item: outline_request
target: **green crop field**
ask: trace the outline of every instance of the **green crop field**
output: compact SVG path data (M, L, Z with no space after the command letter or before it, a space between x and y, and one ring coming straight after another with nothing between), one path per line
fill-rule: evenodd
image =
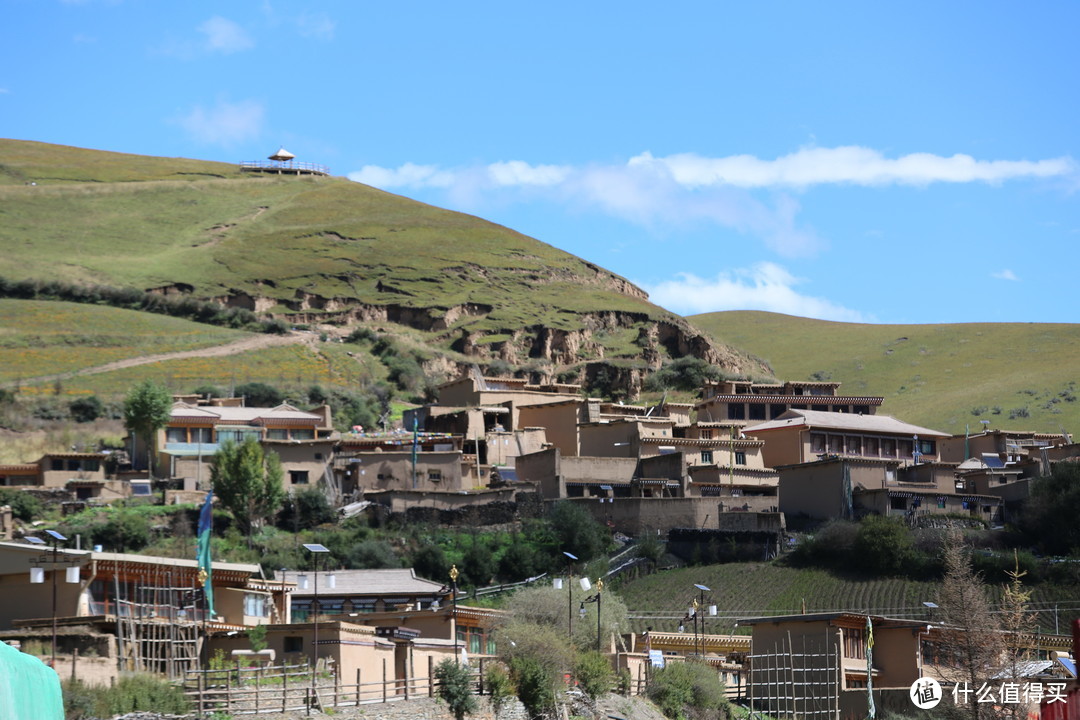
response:
M921 603L936 600L939 584L895 578L856 579L840 577L824 570L791 568L775 563L731 563L719 565L689 567L666 571L619 584L616 590L630 609L634 629L640 632L651 626L657 630L674 631L693 599L699 596L695 583L711 588L707 604L717 604L718 616L707 619L707 633L731 633L738 618L801 613L804 601L807 612L851 611L894 617L928 618L928 609ZM1037 610L1040 629L1053 633L1055 625L1065 633L1072 619L1080 617L1080 587L1044 583L1032 587L1032 607ZM994 597L1001 588L990 588Z
M842 382L839 392L851 395L879 395L885 398L879 413L892 415L909 422L961 435L969 425L973 431L981 430L980 420L989 420L993 428L1080 433L1080 360L1080 324L1014 323L984 323L928 325L873 325L830 322L762 312L726 312L694 316L689 319L719 339L767 360L780 380L804 380L816 377Z
M226 344L248 336L246 333L159 315L107 307L60 302L0 299L0 383L19 382L28 378L74 371L115 361L153 354L175 352Z

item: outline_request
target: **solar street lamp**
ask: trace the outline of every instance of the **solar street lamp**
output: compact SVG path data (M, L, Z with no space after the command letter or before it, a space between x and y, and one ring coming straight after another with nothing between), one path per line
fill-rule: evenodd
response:
M52 609L51 613L52 625L51 664L55 669L56 663L57 639L58 632L57 627L57 570L59 565L63 564L59 557L59 543L68 540L65 536L53 530L43 530L52 540L52 555L51 559L52 579ZM44 564L51 561L46 555L32 560L33 565L30 570L30 581L34 584L44 584ZM79 580L79 567L72 565L66 569L65 581L70 584L77 584ZM26 540L35 546L44 546L48 543L39 537L27 536ZM73 564L78 561L72 560Z
M320 554L329 553L329 549L321 544L313 543L302 545L307 550L312 553L314 582L313 617L314 624L313 639L313 655L311 685L314 689L316 683L318 652L319 608L318 595L318 559Z

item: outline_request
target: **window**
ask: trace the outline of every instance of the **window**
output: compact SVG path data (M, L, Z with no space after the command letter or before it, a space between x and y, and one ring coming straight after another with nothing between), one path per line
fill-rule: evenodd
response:
M323 458L323 454L320 452L318 452L314 454L314 459L320 462Z
M919 448L919 453L925 455L932 455L936 454L936 443L932 440L919 440L918 446Z
M899 440L897 443L897 447L900 457L909 458L912 456L913 448L913 444L911 440Z
M87 472L94 472L98 471L99 467L99 461L95 459L88 459L83 462L82 469Z
M862 439L857 436L848 436L845 438L846 452L850 455L860 455L862 452Z
M713 452L710 450L703 450L700 454L700 460L702 464L713 464Z
M754 420L766 420L766 413L767 405L760 403L748 403L749 415L749 419Z
M64 468L63 459L53 458L50 464L50 469L53 471L62 471Z
M857 414L865 415L869 415L870 411L869 406L865 405L853 405L853 411Z
M186 428L180 427L168 427L166 430L166 443L182 443L187 442L187 432Z
M774 404L770 406L770 417L775 418L779 416L785 412L787 408L785 404Z
M292 485L305 485L309 483L309 471L289 471L290 480Z
M896 457L896 443L894 439L881 439L881 457Z
M864 454L867 456L878 456L880 446L877 438L864 438Z
M746 465L746 455L744 451L737 451L734 453L735 459L735 465Z
M372 599L361 599L355 598L351 600L352 612L363 613L374 613L376 610L376 602Z
M244 593L244 615L256 617L269 617L269 609L268 596L254 593Z
M826 450L826 435L819 433L812 433L810 437L811 447L811 452L818 454L824 453Z
M728 411L728 419L739 420L745 419L745 405L732 403L727 405Z
M296 636L284 636L284 653L299 653L303 651L303 638Z
M829 452L838 454L842 452L843 448L843 436L830 435L828 438L828 448Z
M267 430L266 438L272 440L288 440L288 431L285 429L273 428Z
M843 629L844 649L844 658L865 659L865 644L864 631L861 629Z
M442 478L441 471L437 470L428 470L427 475L429 481L434 482L440 482Z
M297 440L307 440L314 439L315 433L313 429L293 429L291 432L292 439Z
M312 605L311 601L294 601L291 604L291 613L293 622L307 622L311 614Z
M890 506L892 510L907 511L907 499L903 497L892 497L890 500Z
M700 439L713 439L713 430L709 429L702 429L700 432Z

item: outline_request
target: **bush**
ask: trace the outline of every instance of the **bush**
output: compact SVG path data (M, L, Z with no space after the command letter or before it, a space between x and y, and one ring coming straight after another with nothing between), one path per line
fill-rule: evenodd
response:
M559 546L563 551L569 552L578 557L581 562L587 562L598 556L606 549L609 542L606 529L594 520L591 514L577 503L565 500L554 504L548 518L553 532L557 538Z
M108 550L114 552L126 552L142 550L150 543L151 537L150 523L146 517L142 515L129 510L122 510L111 515L106 522L91 529L92 543L101 545Z
M40 518L44 511L44 506L40 499L33 495L23 491L6 488L0 488L0 505L10 505L14 517L25 522L30 522Z
M581 688L590 698L595 699L610 692L614 677L610 662L604 654L593 651L579 654L574 667L574 675L577 679Z
M467 666L449 658L440 662L435 668L434 673L438 683L437 692L440 699L445 702L457 720L462 720L466 714L476 713L479 708L478 702L473 694L471 672Z
M325 524L336 522L337 518L335 511L323 492L313 486L297 491L287 499L277 518L277 526L285 531L306 530Z
M66 720L79 720L83 718L110 717L134 712L151 711L156 713L182 715L189 712L190 704L180 688L166 680L150 675L130 675L121 677L112 687L96 686L90 687L78 680L70 680L62 683Z
M284 402L284 396L277 388L261 382L249 382L236 387L234 395L245 398L245 405L252 407L274 407Z
M69 413L74 421L80 423L92 422L102 416L104 412L104 406L101 400L95 394L90 396L76 399L69 404Z
M712 365L702 359L690 356L685 356L665 365L646 380L644 388L649 391L658 391L670 389L692 392L701 390L706 380L715 381L723 379L723 374L718 367Z
M507 670L502 665L494 664L487 666L484 681L493 715L496 720L510 698L516 692Z
M724 692L724 687L714 669L700 662L689 661L672 663L654 672L647 688L647 695L659 707L666 717L680 720L685 717L688 709L700 712L709 712L713 711L726 716L728 705Z
M863 570L874 574L899 575L907 571L913 556L913 548L911 536L906 527L898 520L875 515L864 517L861 522L853 546L854 554L852 558Z

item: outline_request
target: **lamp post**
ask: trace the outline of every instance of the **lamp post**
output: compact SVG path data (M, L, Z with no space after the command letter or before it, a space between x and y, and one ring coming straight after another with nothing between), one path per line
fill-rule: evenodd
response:
M314 582L313 619L314 623L311 685L313 689L316 685L318 654L319 607L318 596L318 560L319 554L330 552L325 546L315 543L311 543L302 545L307 550L312 553Z
M51 666L55 668L57 647L57 598L58 594L57 579L57 569L61 562L59 558L59 543L68 540L64 535L52 530L43 531L52 538L52 609L51 613L52 625L51 660ZM31 583L44 583L44 567L31 567ZM45 541L38 537L27 536L25 539L35 545L46 545ZM69 583L79 583L78 574L73 576L69 571L65 580ZM35 559L37 564L43 565L48 561L48 557ZM74 566L68 570L77 569Z
M601 601L603 588L603 579L598 579L596 585L596 594L587 598L580 602L579 612L583 620L586 614L585 603L596 603L597 607L597 630L596 649L597 653L601 653L601 611L602 605Z
M700 598L700 603L696 598L694 602L695 612L695 629L697 626L697 617L704 605L706 592L711 592L710 588L701 584L694 583L694 586L699 590ZM700 655L704 657L705 643L705 635L704 616L700 618L701 627L701 648Z
M573 563L577 561L578 557L566 551L562 552L568 559L568 578L567 582L568 596L568 638L572 641L572 619L573 615L572 604Z
M459 647L457 617L457 580L460 575L455 563L451 568L449 572L449 576L451 580L452 604L452 617L453 619L452 626L454 641L454 647L455 663L459 663Z

